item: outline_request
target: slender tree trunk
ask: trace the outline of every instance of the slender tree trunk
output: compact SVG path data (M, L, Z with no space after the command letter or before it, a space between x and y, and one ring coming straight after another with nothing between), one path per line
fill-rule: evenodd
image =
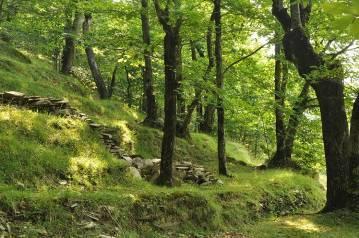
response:
M210 23L207 29L206 39L207 45L208 64L207 69L205 74L205 78L206 80L210 80L210 76L213 69L214 68L215 60L213 52L213 28L214 14L214 10L211 16ZM200 131L206 133L210 133L213 131L215 111L215 106L210 103L205 106L205 109L202 122L201 122L199 127Z
M310 83L306 82L302 89L302 90L296 101L294 105L291 113L285 130L286 132L284 143L284 147L283 151L278 152L278 149L269 164L269 167L285 167L289 166L289 167L293 165L291 159L293 150L294 142L296 136L300 121L302 117L304 112L308 106L308 99L309 99L308 95ZM284 155L284 159L277 159L282 157ZM280 153L280 155L276 154Z
M108 87L108 96L110 99L113 95L114 88L117 80L116 81L117 77L117 74L119 66L117 63L112 74L111 82L110 83Z
M214 9L215 15L214 15L216 34L215 47L216 69L216 80L217 88L221 91L217 97L217 118L218 122L217 131L218 153L219 173L222 175L228 175L226 164L225 147L225 139L224 118L225 120L224 114L223 95L222 95L224 87L223 67L222 56L222 43L221 8L221 0L214 0Z
M164 54L165 76L165 114L161 152L160 174L157 180L157 184L171 186L173 185L173 180L172 176L173 170L172 166L173 162L176 131L176 123L177 115L176 111L177 107L177 94L178 84L176 74L177 64L178 66L177 57L177 50L180 43L180 30L182 23L182 17L178 15L174 22L170 20L170 1L167 1L166 8L162 10L159 0L154 0L155 7L158 18L165 32L164 43ZM174 8L178 10L181 4L181 0L173 0Z
M197 98L199 99L196 106L197 120L197 125L200 125L201 121L202 121L203 113L202 97L201 95L202 89L195 88L195 99ZM191 46L191 55L192 61L196 62L197 60L197 56L195 42L191 40L190 44ZM192 102L190 106L189 105L188 113L190 113L191 105L194 103ZM199 126L198 127L199 129Z
M81 26L83 22L83 14L79 12L78 13L76 10L74 19L72 23L71 24L71 20L69 20L69 26L65 27L65 45L63 51L62 65L61 72L65 74L70 74L72 69L73 64L75 57L76 43L77 39L76 39L80 33L81 29Z
M146 113L145 124L150 126L154 124L155 121L157 121L157 106L155 97L154 93L153 80L152 59L151 40L150 34L149 13L148 0L141 0L142 10L141 15L143 42L145 44L144 55L145 66L144 71L144 95L146 106L145 104Z
M127 67L125 67L126 78L127 86L126 90L127 94L127 103L129 107L132 107L132 103L133 99L132 94L132 83L130 77L130 73Z
M178 87L177 100L177 113L180 120L182 121L186 112L186 106L184 94L183 85L182 86L183 80L183 69L182 50L182 43L180 38L180 42L178 46L177 47L176 53L177 61L176 75L177 79L176 79L179 85Z
M281 59L281 44L276 42L275 47L275 92L274 90L275 97L275 108L276 130L276 152L274 156L271 160L269 164L270 167L280 167L285 166L286 162L285 147L285 139L286 135L283 110L285 106L284 104L285 100L285 87L282 86L286 84L285 74L288 74L282 71L286 70L281 66L284 66ZM283 73L283 78L282 76Z
M85 49L89 66L92 73L92 75L96 84L99 95L101 99L104 99L108 98L108 92L106 86L106 85L103 79L100 71L96 62L95 55L95 54L92 47L88 44L86 44ZM85 16L85 20L83 24L83 33L85 34L89 32L92 19L92 18L91 14L86 14Z
M177 65L176 56L176 47L178 43L178 33L167 31L165 36L164 43L164 47L165 53L164 57L165 71L165 107L164 134L162 144L161 161L159 183L162 184L171 186L173 184L172 177L172 164L174 152L175 143L177 112L176 114L177 91L177 86L176 75L175 70Z
M0 0L0 22L2 22L3 12L3 8L5 1L6 0Z
M286 136L284 144L285 144L285 151L286 161L289 162L291 161L295 137L299 126L300 120L308 106L308 100L309 86L310 86L308 82L306 82L302 89L302 90L292 110L292 112L289 118L286 130Z

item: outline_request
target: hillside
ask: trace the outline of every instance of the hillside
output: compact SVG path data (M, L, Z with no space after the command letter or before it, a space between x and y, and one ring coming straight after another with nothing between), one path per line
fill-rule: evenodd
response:
M129 164L115 157L106 149L97 132L82 120L33 111L25 108L2 104L0 110L0 235L7 237L203 237L233 231L233 238L242 234L249 237L264 237L262 232L270 236L278 232L284 235L279 237L290 237L294 232L302 237L327 237L329 231L331 235L347 233L347 237L355 237L359 228L354 216L344 213L304 218L282 218L274 222L269 217L302 213L311 213L320 210L324 203L324 190L316 180L289 170L257 170L248 165L258 164L245 147L235 142L229 142L227 155L232 158L228 164L232 177L220 177L221 183L208 186L182 183L174 188L159 187L142 179L137 179L128 172ZM13 91L44 97L65 98L71 105L97 122L118 130L120 137L119 147L130 155L139 155L146 160L160 158L160 151L162 132L142 126L143 115L116 100L98 100L92 91L75 78L62 76L53 70L51 64L45 60L25 52L21 52L0 41L0 92ZM216 142L213 137L203 134L193 134L191 142L179 138L176 143L175 162L184 161L203 166L217 177ZM333 216L337 227L333 231L331 226ZM288 228L276 227L278 223L287 224ZM315 225L309 226L317 222L323 225L317 229ZM306 228L302 230L300 226L304 222Z

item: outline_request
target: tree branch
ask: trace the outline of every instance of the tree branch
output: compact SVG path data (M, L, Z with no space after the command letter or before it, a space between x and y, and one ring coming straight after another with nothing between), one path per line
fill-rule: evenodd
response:
M287 8L284 8L283 1L284 0L272 0L272 13L277 19L280 23L284 31L286 32L290 31L291 27L291 18L288 13Z
M331 60L335 59L336 57L344 53L353 45L355 41L350 42L346 47L345 47L339 51L335 53L330 54L331 58Z
M224 74L231 68L242 61L245 60L255 54L266 46L272 42L270 41L262 45L256 49L252 52L240 58L232 63L227 67L226 68L223 73Z

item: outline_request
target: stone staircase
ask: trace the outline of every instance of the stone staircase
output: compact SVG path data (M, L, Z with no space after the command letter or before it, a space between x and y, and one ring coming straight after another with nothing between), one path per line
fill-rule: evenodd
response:
M68 100L59 98L35 96L28 96L20 92L9 91L0 93L0 103L3 104L29 109L36 112L51 114L68 118L77 119L84 121L98 134L104 145L112 155L119 159L127 162L130 166L128 171L134 176L139 178L143 177L148 180L152 180L154 176L159 175L159 169L160 159L145 159L138 155L128 155L120 146L120 139L119 130L96 122L84 113L71 106ZM201 185L222 184L222 181L216 178L212 173L208 171L202 166L195 165L190 162L183 161L175 164L176 176L180 178L183 182L192 183Z

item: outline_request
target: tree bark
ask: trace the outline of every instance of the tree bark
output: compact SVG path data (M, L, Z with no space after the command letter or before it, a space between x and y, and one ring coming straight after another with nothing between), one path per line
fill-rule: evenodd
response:
M207 46L208 64L207 69L205 75L205 80L210 80L210 76L215 64L215 60L213 52L213 27L214 15L214 11L213 11L207 31L206 38ZM207 133L211 133L213 130L214 125L215 107L213 104L209 103L205 107L203 118L199 126L199 130L202 132Z
M276 151L275 155L269 163L270 167L280 167L285 166L286 162L285 149L285 139L286 135L283 110L285 106L284 104L285 100L285 91L286 77L284 76L288 74L281 71L285 71L282 63L281 56L281 44L276 42L275 47L275 92L274 90L275 98L275 108L276 130ZM282 78L282 73L284 74Z
M177 92L178 84L176 75L177 63L177 51L180 41L180 29L182 22L181 16L177 16L174 25L170 18L170 12L169 10L171 1L167 1L166 9L162 9L158 0L154 0L156 12L160 23L163 27L165 33L164 42L164 54L165 76L165 115L163 132L164 132L162 143L161 154L160 174L157 180L157 184L171 186L173 185L173 180L172 176L173 170L172 166L174 153L176 130L176 126L177 112L176 114ZM172 0L175 8L179 9L181 2L180 0Z
M358 94L353 106L352 113L350 131L350 187L350 195L349 206L353 208L358 211L359 209L359 94Z
M176 76L178 84L177 103L177 110L178 118L182 121L185 115L186 111L186 106L184 94L183 85L182 86L183 80L183 68L182 49L182 44L181 39L179 39L179 43L177 47L176 53L177 61Z
M300 75L311 83L318 99L321 113L323 137L325 155L327 172L327 200L326 205L323 211L332 211L347 206L349 181L348 136L348 125L345 111L344 96L344 90L342 68L338 62L329 62L319 54L315 52L313 47L304 29L300 26L293 28L292 20L284 6L282 0L273 0L273 4L272 13L281 24L285 32L283 42L286 58L295 64ZM334 72L329 76L318 76L311 74L315 70L321 69L325 68ZM309 9L307 15L309 20Z
M89 66L96 85L97 86L97 90L101 99L105 99L108 98L108 92L106 86L106 85L103 79L95 58L95 54L92 47L88 44L86 44L85 49ZM92 19L92 18L91 14L85 14L85 20L83 24L83 33L85 34L89 32Z
M290 167L294 165L291 160L293 151L294 142L297 132L299 126L300 120L303 115L304 111L307 109L309 96L308 95L310 83L306 82L302 89L302 90L296 101L294 105L285 130L285 137L283 143L284 147L281 152L277 150L271 161L269 162L268 167Z
M117 77L117 73L119 66L117 63L112 74L111 82L110 83L108 87L108 96L110 99L113 95L114 88L116 83Z
M71 24L71 19L69 19L69 25L65 27L65 45L63 50L62 65L61 72L64 74L70 74L72 69L73 64L75 57L76 43L77 39L76 39L80 33L83 20L83 14L77 11L76 10L74 19L72 23Z
M127 85L126 90L127 94L126 99L127 97L127 103L129 107L132 107L132 85L130 77L130 73L127 67L125 67L126 79Z
M147 125L152 126L157 120L157 106L155 97L154 93L153 80L152 57L151 43L150 30L149 15L149 11L148 0L141 0L142 9L141 14L142 30L143 38L143 42L145 46L144 53L145 68L144 69L144 98L145 98L144 102L146 103L145 107L146 111L146 117L144 123Z
M216 83L217 87L220 91L217 97L217 117L218 123L217 130L218 156L219 174L224 175L228 175L226 163L225 148L225 135L224 122L225 118L224 115L223 94L224 84L222 54L222 43L221 8L221 0L214 0L214 9L215 33L216 37L215 42L215 47L216 69Z

